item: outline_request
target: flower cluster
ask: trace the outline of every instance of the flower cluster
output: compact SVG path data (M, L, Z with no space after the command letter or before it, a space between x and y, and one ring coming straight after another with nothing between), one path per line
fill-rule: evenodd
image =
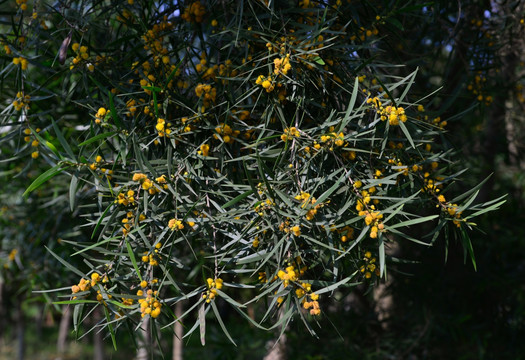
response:
M272 206L275 206L275 202L271 199L266 199L258 204L255 208L255 212L260 216L264 216L265 212L271 209Z
M78 284L71 287L71 290L73 294L80 292L88 291L98 283L102 280L102 281L106 282L107 280L105 277L101 280L100 274L94 271L91 275L90 280L83 278L81 278Z
M407 121L407 117L405 111L403 107L398 107L389 105L385 107L383 105L378 97L369 98L365 101L378 111L377 112L380 116L380 120L384 121L388 120L390 125L399 125L399 121L403 122L403 123Z
M379 31L376 27L373 27L369 29L365 29L364 27L360 27L358 30L358 35L352 35L349 40L355 41L358 37L361 41L365 41L368 38L378 35Z
M10 251L8 255L8 261L3 264L4 269L8 269L9 268L11 263L15 260L18 253L18 249L15 248Z
M273 74L267 75L269 76L259 75L255 83L261 86L269 93L273 91L276 86L280 88L283 84L279 82L279 78L287 75L292 68L290 61L290 54L285 55L287 56L276 58L273 63L274 67ZM286 93L285 89L283 87L279 94L279 100L282 101L284 100ZM270 42L265 45L271 50L273 46Z
M217 134L221 136L222 140L226 143L231 144L233 144L235 138L240 134L240 130L232 130L232 129L228 124L220 123L214 130L218 133L213 135L216 139L218 138Z
M158 261L162 258L159 252L159 250L162 246L162 242L161 244L160 242L156 244L154 249L153 252L147 252L149 251L144 252L141 258L142 262L146 264L148 264L152 266L158 266ZM145 287L147 286L142 286Z
M109 113L104 107L100 107L97 112L95 116L95 123L98 125L100 125L102 121L105 121L106 117Z
M171 123L166 123L165 119L161 118L158 118L157 121L156 128L159 137L163 137L167 135L170 135L171 131L172 130L168 128L171 126Z
M76 294L75 293L87 291L91 288L91 282L88 280L83 278L82 277L77 285L73 285L71 288L72 293Z
M132 207L135 203L135 191L130 189L126 193L122 192L117 195L117 200L116 198L115 203L117 203L126 207L131 205Z
M162 190L166 190L168 187L167 180L165 175L160 176L154 179L155 181L151 180L145 174L141 173L135 173L132 178L132 180L140 183L142 189L146 191L151 195L154 195Z
M383 122L387 119L388 119L390 125L399 125L399 121L403 122L403 123L407 121L407 115L406 117L405 111L403 107L396 107L388 105L384 110L380 112L380 117Z
M31 136L32 132L31 129L27 128L24 131L24 141L27 143L31 142L31 147L36 148L39 146L39 141ZM39 156L39 152L40 151L36 150L31 153L31 158L35 159ZM37 133L41 131L41 129L37 127L36 131Z
M477 101L486 103L484 105L490 105L493 101L493 96L485 94L485 90L487 79L480 71L474 77L473 82L469 83L467 87L468 91L472 92L472 94L476 96Z
M260 75L256 80L256 84L259 85L261 85L268 93L273 91L275 87L275 86L273 83L272 78L271 76L265 77L264 75Z
M342 228L338 229L334 227L336 226L331 227L331 231L333 232L337 231L341 236L340 237L340 241L344 243L354 238L354 228L351 227L347 225Z
M286 266L285 270L279 270L277 274L277 277L282 281L283 285L285 288L289 286L290 282L294 282L298 280L300 275L301 275L305 272L298 271L296 270L294 265L291 265L287 267Z
M300 194L295 196L295 199L301 202L301 209L308 208L307 212L305 216L307 221L312 221L320 208L325 204L317 204L317 202L316 198L311 196L309 193L301 191L301 193Z
M181 16L181 18L188 22L190 22L201 23L206 12L206 10L203 4L199 1L195 1L188 6L184 9L184 13Z
M9 254L8 257L9 261L14 261L16 257L16 256L18 253L18 249L12 249Z
M452 203L447 202L444 195L441 194L437 196L437 199L439 203L436 207L441 207L442 211L449 215L453 219L453 223L458 227L462 226L461 225L461 219L462 211L457 211L460 209L459 208L458 204Z
M298 129L295 127L291 127L289 128L285 128L284 130L284 134L281 135L281 139L282 141L286 141L290 139L293 139L293 137L297 137L296 138L300 137L300 133Z
M152 318L157 318L161 312L162 305L158 297L158 292L151 289L147 289L145 297L138 300L140 307L141 317L143 318L149 314ZM144 290L137 290L137 296L144 296Z
M211 104L215 102L217 94L217 89L208 84L198 84L195 89L195 94L200 98L202 97L203 108L202 111L203 112L208 108L209 108Z
M384 225L381 221L383 215L378 211L374 211L376 206L372 205L370 206L366 205L370 202L370 196L366 195L363 199L359 199L357 202L356 209L358 212L359 216L364 216L365 224L370 227L370 234L369 234L371 238L377 238L378 234L378 231L382 231L384 229Z
M14 65L18 65L20 66L22 70L27 70L28 66L28 61L26 58L22 57L14 57L12 61Z
M333 151L333 145L337 146L338 147L342 147L344 144L344 134L343 132L335 133L333 130L333 126L330 130L331 132L325 135L321 135L321 143L328 145Z
M21 9L23 11L27 10L27 0L16 0L16 4L18 5L19 9Z
M289 71L290 71L292 67L290 63L290 54L287 54L285 57L279 58L274 59L274 74L277 75L281 74L286 76Z
M82 46L78 43L74 43L72 46L72 50L76 53L75 57L72 60L70 66L70 70L72 70L77 66L78 66L83 63L82 62L87 60L89 58L89 54L88 47L86 46ZM94 71L94 65L89 63L87 66L88 70L92 72Z
M290 265L284 269L286 270L279 270L274 280L278 279L282 281L282 285L284 289L291 287L296 290L294 292L297 298L300 299L304 309L309 310L311 315L318 315L321 313L319 305L317 301L319 296L316 294L311 292L311 284L304 282L300 282L299 279L306 272L307 268L306 265L299 269L297 269L294 265ZM259 273L259 280L262 282L266 282L266 273ZM277 298L277 302L280 306L285 299L281 296ZM302 262L300 257L295 259L297 266Z
M202 298L206 300L207 303L209 303L218 295L217 290L218 290L222 289L223 285L223 280L219 278L214 279L210 278L207 279L207 284L208 290L202 296Z
M128 211L126 214L126 218L125 216L121 221L122 225L122 230L124 237L128 234L135 222L135 215L132 211ZM145 220L146 218L145 214L140 214L138 220L139 222Z
M290 221L288 217L286 220L279 224L279 229L280 231L286 233L284 234L288 234L291 232L297 237L299 237L301 234L301 226L299 225L295 225L291 227L290 226Z
M169 220L168 227L172 230L180 230L184 229L184 225L181 220L179 220L175 218Z
M24 93L20 91L16 93L16 98L12 103L16 111L27 110L29 110L30 106L30 102L31 96L29 95L24 95Z
M319 295L315 293L312 293L305 296L302 302L303 308L307 310L309 309L310 315L316 316L320 315L321 312L319 304L317 300L319 299ZM307 301L308 296L310 299L310 301Z
M363 263L360 268L360 272L363 274L366 279L370 279L371 278L373 274L377 276L380 276L380 270L377 266L376 264L377 260L375 257L372 257L372 253L370 251L366 251L363 258Z
M210 146L207 144L203 144L200 146L200 150L198 150L198 154L203 156L205 157L209 156L209 154Z

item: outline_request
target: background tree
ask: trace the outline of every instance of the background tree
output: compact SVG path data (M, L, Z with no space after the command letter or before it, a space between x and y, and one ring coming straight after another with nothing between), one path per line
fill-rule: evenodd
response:
M146 329L139 349L164 348L160 330L182 321L186 338L199 328L201 342L205 344L207 324L214 318L226 338L239 343L231 319L240 316L257 329L300 334L291 320L300 317L309 334L319 335L349 307L360 306L359 320L367 323L365 341L352 344L365 352L373 345L371 338L385 339L385 329L395 326L404 282L398 274L392 283L395 306L388 308L389 318L378 319L368 290L387 277L387 270L407 271L402 258L424 259L430 255L421 248L455 238L476 267L471 242L472 219L502 205L502 199L478 198L483 171L474 174L478 181L457 185L467 165L454 151L456 140L444 130L452 126L454 134L472 133L468 115L481 116L508 94L504 87L490 88L498 81L502 66L509 72L516 63L509 48L520 21L508 22L509 15L521 11L506 3L491 7L474 1L454 5L381 2L154 2L101 2L94 3L70 2L46 7L20 2L5 18L3 82L6 86L2 154L12 154L6 163L20 178L35 170L31 185L19 183L17 189L42 210L42 218L55 219L75 214L59 237L77 260L63 259L49 241L47 257L79 276L63 294L73 309L75 329L98 310L105 315L91 330L107 332L116 346L119 330ZM396 357L418 352L421 338L397 350L387 340L378 348ZM15 233L23 238L6 237L6 250L22 248L24 231ZM335 324L356 336L362 328ZM175 306L186 308L180 316L173 316ZM6 265L17 257L6 251ZM29 161L32 166L16 168L16 164ZM429 259L430 271L441 267ZM484 152L485 160L490 158L495 152ZM417 291L411 299L424 299Z

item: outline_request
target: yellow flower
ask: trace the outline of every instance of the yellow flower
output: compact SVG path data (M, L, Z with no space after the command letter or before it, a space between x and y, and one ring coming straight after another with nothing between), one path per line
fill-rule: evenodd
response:
M18 252L18 250L17 249L13 249L10 253L8 257L10 261L13 261L15 258Z
M168 227L172 230L181 230L184 228L184 224L179 220L174 218L174 219L169 220Z
M145 174L139 173L135 173L133 176L132 180L135 181L141 181L147 179L147 176Z
M219 278L218 277L215 281L215 285L216 289L220 289L219 290L223 287L223 280Z
M204 144L200 146L200 153L201 155L206 157L210 155L209 154L210 146L208 144Z

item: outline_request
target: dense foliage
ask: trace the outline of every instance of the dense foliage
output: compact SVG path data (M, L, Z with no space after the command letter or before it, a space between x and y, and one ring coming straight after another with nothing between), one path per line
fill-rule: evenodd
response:
M476 201L481 184L468 189L456 185L466 168L445 135L448 125L463 113L449 110L457 88L473 93L478 112L495 101L485 87L489 72L476 74L469 82L447 83L442 91L429 83L434 73L411 62L404 45L428 56L443 61L452 50L430 38L397 43L397 36L407 40L403 29L428 25L440 7L385 1L373 2L253 1L211 2L131 1L122 2L36 3L32 9L22 0L4 17L3 28L1 146L4 176L19 178L2 195L9 216L3 219L4 277L56 282L56 268L68 269L59 290L66 299L55 303L73 305L75 327L85 320L94 308L102 309L106 317L102 324L115 340L116 329L134 330L149 318L151 331L181 321L187 326L186 336L199 328L204 345L205 323L214 316L230 341L235 342L221 316L225 303L258 329L286 329L292 318L301 317L311 334L334 298L346 297L356 286L372 286L387 278L390 267L405 261L392 250L408 242L424 247L455 237L476 267L470 237L474 218L502 205L503 199ZM181 301L187 306L184 314L176 319L171 308ZM471 63L491 64L476 53ZM29 268L26 258L41 263ZM47 270L28 276L33 269ZM35 217L33 208L44 209Z

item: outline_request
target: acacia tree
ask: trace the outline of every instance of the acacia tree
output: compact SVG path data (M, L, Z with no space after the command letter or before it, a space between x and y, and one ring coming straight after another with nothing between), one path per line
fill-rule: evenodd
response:
M75 328L96 308L102 310L106 318L96 326L106 328L116 346L115 331L145 328L154 338L158 328L184 322L187 337L199 328L202 345L205 341L206 322L215 317L226 336L235 343L222 319L220 306L229 306L252 325L263 330L284 329L297 316L314 336L316 318L322 316L335 290L350 291L360 282L372 286L387 277L390 263L403 261L386 252L390 245L407 241L430 247L442 233L456 236L475 266L469 234L473 218L502 205L501 198L480 204L474 202L480 186L459 193L454 184L465 171L443 134L447 124L430 102L436 95L412 91L418 80L418 68L385 62L381 30L403 26L397 18L421 12L423 6L386 1L370 2L256 1L128 2L74 1L55 4L17 2L3 38L3 154L12 154L8 164L29 162L29 166L14 168L19 176L32 174L33 183L21 187L26 200L43 205L42 193L49 197L46 215L52 217L72 211L83 221L69 224L60 241L74 251L77 265L48 248L49 254L79 278L61 293L67 299L56 303L73 305ZM425 224L426 236L414 237L407 229ZM3 250L23 245L9 236ZM184 303L186 311L175 317L172 307Z

